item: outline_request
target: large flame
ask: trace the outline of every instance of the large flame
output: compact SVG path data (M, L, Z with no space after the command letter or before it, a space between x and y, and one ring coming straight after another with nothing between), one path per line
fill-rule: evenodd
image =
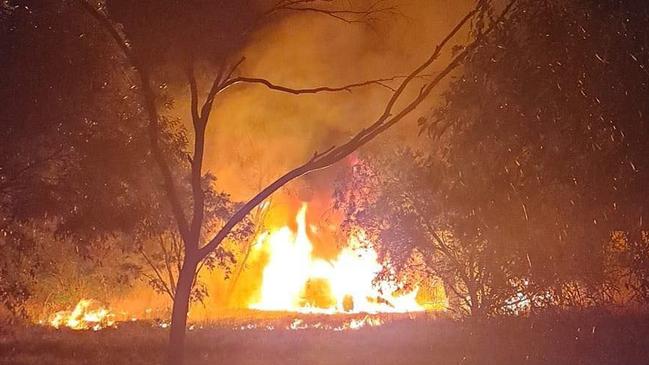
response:
M264 251L268 256L268 263L264 266L260 297L250 308L262 310L328 313L345 312L363 312L370 313L389 312L393 313L423 311L424 307L416 302L417 290L400 295L398 285L385 281L375 282L378 274L383 268L374 249L364 233L360 231L350 236L347 244L334 260L325 260L313 256L313 246L308 237L306 219L307 205L303 204L296 217L297 231L294 232L286 226L260 236L256 249Z
M115 322L115 315L109 310L100 305L93 300L85 299L81 299L72 311L60 311L52 315L49 321L50 325L56 328L67 327L76 330L86 330L91 329L96 331L108 327L114 326Z

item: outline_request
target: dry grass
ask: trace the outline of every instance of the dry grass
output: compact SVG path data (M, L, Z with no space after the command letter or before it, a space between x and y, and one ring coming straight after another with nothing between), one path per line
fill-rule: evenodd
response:
M604 364L649 365L649 314L617 315L600 312L577 313L547 314L538 317L501 319L478 324L463 323L442 319L419 318L415 319L395 318L384 326L337 332L329 330L311 329L294 331L283 329L293 318L272 319L275 330L258 329L232 330L232 322L221 322L194 329L188 336L187 364L351 364L517 364ZM59 331L41 327L13 327L0 330L0 365L70 364L162 364L167 333L165 329L156 328L149 322L123 323L119 328L92 332ZM311 323L321 321L321 317L307 317ZM267 319L256 323L262 327L272 322Z

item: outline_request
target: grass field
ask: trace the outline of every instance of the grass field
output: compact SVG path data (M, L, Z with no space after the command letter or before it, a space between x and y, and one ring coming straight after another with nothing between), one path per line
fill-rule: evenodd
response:
M342 331L316 329L286 330L296 316L272 321L273 330L265 329L270 322L248 322L262 328L234 329L232 323L213 323L194 328L188 335L187 364L347 364L351 365L380 364L587 364L591 365L604 364L649 365L649 315L615 315L602 312L547 314L538 317L502 319L476 324L466 323L437 318L394 318L381 326ZM12 365L29 364L94 364L161 364L164 356L167 330L153 326L151 322L120 323L119 328L102 330L97 332L87 331L55 330L43 327L5 326L0 330L0 364ZM315 323L313 318L307 318L308 322Z

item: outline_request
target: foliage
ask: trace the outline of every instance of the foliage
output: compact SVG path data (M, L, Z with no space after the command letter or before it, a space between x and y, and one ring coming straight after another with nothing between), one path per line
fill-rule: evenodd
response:
M446 175L446 168L438 159L424 157L409 150L401 150L385 158L369 157L355 165L349 176L341 176L336 192L337 206L343 209L345 217L344 228L348 230L361 227L374 239L382 259L390 262L390 270L399 276L398 281L411 281L413 272L428 272L429 278L441 280L449 298L452 311L463 312L479 317L506 310L508 302L521 288L513 272L518 264L516 256L506 247L495 247L481 234L480 230L474 231L461 218L461 210L452 205L452 176Z
M643 66L649 61L644 51L649 44L645 29L649 22L649 7L636 2L551 1L542 3L529 1L520 4L511 26L495 34L493 39L475 54L445 96L445 102L423 126L433 137L449 132L448 148L441 152L458 182L457 192L475 198L465 209L468 222L491 239L509 247L519 247L519 256L528 258L531 284L552 289L553 297L583 304L611 300L615 284L607 274L604 264L608 255L607 250L613 231L626 232L630 247L638 244L645 229L642 217L648 203L646 192L649 170L645 156L649 150L646 122L649 75ZM582 294L570 293L576 284L581 287Z
M0 63L4 76L0 81L0 98L12 101L1 110L0 151L0 242L4 253L0 265L0 301L17 314L26 300L33 295L43 296L36 281L45 281L50 268L60 265L64 272L82 272L90 266L112 267L112 271L97 269L96 274L105 275L103 282L134 278L135 267L118 260L102 262L106 250L126 254L140 251L142 237L153 234L173 234L175 225L169 218L166 200L159 190L160 178L149 148L148 124L137 96L137 87L129 74L115 67L120 52L112 42L82 10L63 1L50 0L36 3L17 1L3 2L0 47L4 53ZM160 143L162 152L175 175L187 176L187 142L184 131L178 121L164 118L160 122ZM212 191L211 195L213 223L235 208L228 196ZM56 242L68 256L52 255L50 240ZM159 100L169 107L173 104L162 87ZM59 277L72 285L75 275ZM179 178L184 189L189 192L189 181ZM206 185L213 186L213 179L205 178ZM88 283L95 282L86 271Z
M649 183L649 142L646 125L649 105L649 74L647 69L649 10L645 3L610 1L520 1L507 26L497 30L471 57L444 94L442 104L419 122L431 142L425 154L399 150L391 163L382 159L366 160L368 167L358 167L348 196L340 196L351 223L374 228L390 255L399 262L409 262L413 250L425 251L422 247L434 247L442 262L432 260L428 266L461 298L470 298L466 305L481 307L488 312L512 309L512 303L522 300L527 306L568 305L590 305L637 299L646 302L646 261L647 229L642 216L647 209L647 187ZM460 268L447 277L443 270L450 265ZM484 294L471 296L470 282ZM448 254L433 232L447 242ZM458 281L465 283L463 291L453 287ZM374 192L368 200L367 189Z

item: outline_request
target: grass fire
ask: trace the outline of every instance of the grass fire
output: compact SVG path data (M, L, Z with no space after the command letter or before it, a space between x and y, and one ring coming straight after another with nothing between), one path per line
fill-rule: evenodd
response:
M649 127L649 2L626 0L138 0L0 0L0 6L0 232L0 365L69 364L409 364L646 364L649 357Z
M81 299L76 305L72 311L59 311L52 315L48 323L53 327L58 329L64 326L76 330L86 330L91 329L96 331L104 328L113 326L115 322L114 315L111 311L96 304L91 300L85 299Z

